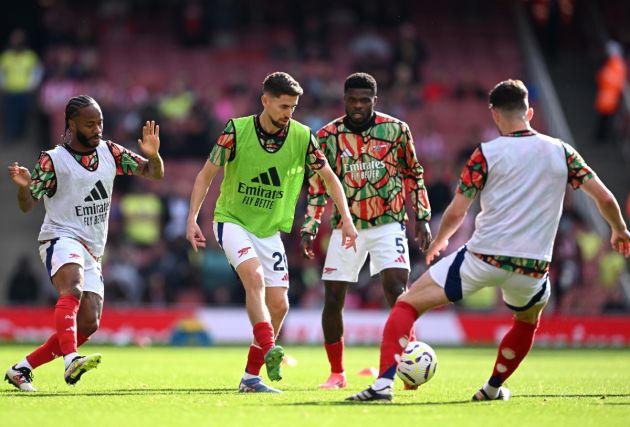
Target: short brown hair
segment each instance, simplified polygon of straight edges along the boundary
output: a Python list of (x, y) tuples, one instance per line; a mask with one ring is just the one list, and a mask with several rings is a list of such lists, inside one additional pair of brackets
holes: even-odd
[(499, 83), (489, 92), (489, 102), (490, 108), (494, 108), (509, 112), (527, 110), (528, 106), (527, 100), (528, 96), (528, 91), (524, 83), (520, 80), (509, 79)]
[(263, 82), (263, 92), (271, 95), (275, 97), (279, 97), (283, 95), (296, 96), (300, 96), (303, 94), (303, 90), (297, 81), (290, 75), (284, 72), (275, 72), (266, 76)]

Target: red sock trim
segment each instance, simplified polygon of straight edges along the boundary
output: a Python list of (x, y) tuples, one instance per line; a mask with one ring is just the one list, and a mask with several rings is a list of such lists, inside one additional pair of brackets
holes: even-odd
[(268, 322), (260, 322), (255, 324), (253, 328), (253, 334), (256, 341), (262, 349), (264, 355), (266, 352), (275, 345), (274, 333), (273, 326)]
[(262, 348), (256, 345), (251, 344), (249, 350), (246, 367), (245, 371), (249, 374), (254, 375), (259, 375), (262, 367), (264, 363), (264, 354)]
[(383, 335), (383, 339), (381, 344), (380, 361), (379, 377), (384, 376), (386, 372), (391, 371), (393, 366), (397, 366), (396, 356), (401, 354), (404, 348), (401, 344), (401, 338), (407, 341), (409, 341), (410, 331), (415, 322), (418, 317), (418, 314), (414, 307), (405, 302), (398, 301), (392, 309), (384, 328)]
[(333, 343), (326, 343), (324, 344), (331, 370), (332, 373), (343, 373), (344, 371), (343, 363), (344, 343), (343, 336), (340, 341)]
[(504, 337), (499, 345), (498, 352), (493, 371), (492, 376), (489, 382), (493, 386), (498, 387), (510, 377), (520, 364), (532, 348), (538, 324), (532, 324), (518, 320), (514, 320), (513, 326)]
[(65, 295), (58, 298), (54, 314), (56, 331), (62, 355), (72, 353), (77, 351), (77, 330), (76, 317), (80, 303), (79, 299), (72, 295)]
[[(57, 334), (55, 333), (49, 337), (47, 341), (31, 353), (26, 358), (31, 367), (34, 369), (44, 364), (49, 362), (62, 355)], [(77, 348), (89, 340), (89, 337), (87, 337), (80, 332), (77, 332)]]

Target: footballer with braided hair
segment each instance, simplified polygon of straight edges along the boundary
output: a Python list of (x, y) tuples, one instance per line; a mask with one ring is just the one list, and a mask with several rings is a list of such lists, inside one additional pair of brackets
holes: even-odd
[(43, 198), (46, 213), (38, 239), (40, 256), (58, 293), (58, 298), (54, 312), (54, 332), (44, 344), (7, 370), (5, 380), (22, 391), (35, 391), (32, 381), (32, 370), (51, 361), (58, 356), (63, 356), (65, 363), (64, 379), (67, 384), (72, 385), (79, 381), (82, 375), (100, 364), (101, 354), (81, 356), (76, 351), (99, 327), (103, 304), (104, 287), (101, 270), (101, 261), (107, 236), (109, 214), (114, 180), (117, 175), (139, 175), (152, 179), (161, 179), (164, 173), (163, 162), (159, 154), (159, 126), (153, 121), (147, 121), (143, 128), (142, 138), (137, 140), (143, 157), (111, 141), (103, 139), (103, 116), (98, 103), (88, 95), (81, 95), (70, 98), (65, 109), (65, 130), (62, 143), (50, 150), (42, 152), (33, 172), (15, 162), (8, 166), (9, 176), (18, 188), (18, 206), (24, 212), (28, 212)]

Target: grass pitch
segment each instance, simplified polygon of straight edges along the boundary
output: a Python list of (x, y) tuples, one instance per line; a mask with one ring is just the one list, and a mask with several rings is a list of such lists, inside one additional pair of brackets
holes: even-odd
[[(257, 426), (401, 426), (416, 425), (445, 427), (450, 426), (627, 426), (630, 418), (630, 350), (556, 350), (534, 349), (508, 382), (513, 398), (506, 402), (470, 402), (471, 396), (488, 377), (495, 357), (495, 348), (436, 348), (439, 364), (435, 378), (415, 392), (403, 391), (401, 382), (397, 379), (394, 403), (355, 404), (343, 401), (345, 397), (370, 385), (373, 379), (356, 375), (361, 368), (378, 365), (378, 349), (371, 347), (346, 348), (346, 366), (350, 386), (343, 390), (318, 390), (317, 385), (326, 379), (328, 368), (323, 347), (286, 347), (287, 354), (297, 359), (297, 365), (283, 367), (283, 381), (271, 384), (284, 390), (283, 394), (240, 394), (236, 391), (245, 363), (247, 347), (179, 348), (156, 347), (142, 348), (119, 348), (88, 345), (81, 354), (101, 352), (104, 360), (98, 369), (86, 374), (75, 387), (66, 386), (63, 380), (63, 361), (59, 359), (36, 370), (34, 382), (39, 391), (32, 394), (22, 393), (5, 383), (0, 388), (0, 426), (83, 426), (88, 427), (111, 426)], [(31, 350), (30, 346), (1, 345), (0, 350), (0, 367), (3, 371)]]

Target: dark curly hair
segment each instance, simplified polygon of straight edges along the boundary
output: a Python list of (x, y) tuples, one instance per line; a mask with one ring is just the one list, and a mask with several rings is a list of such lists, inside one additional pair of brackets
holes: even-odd
[(349, 89), (368, 89), (372, 90), (375, 96), (377, 92), (377, 85), (376, 81), (373, 76), (369, 74), (361, 72), (350, 74), (346, 79), (344, 85), (344, 94)]

